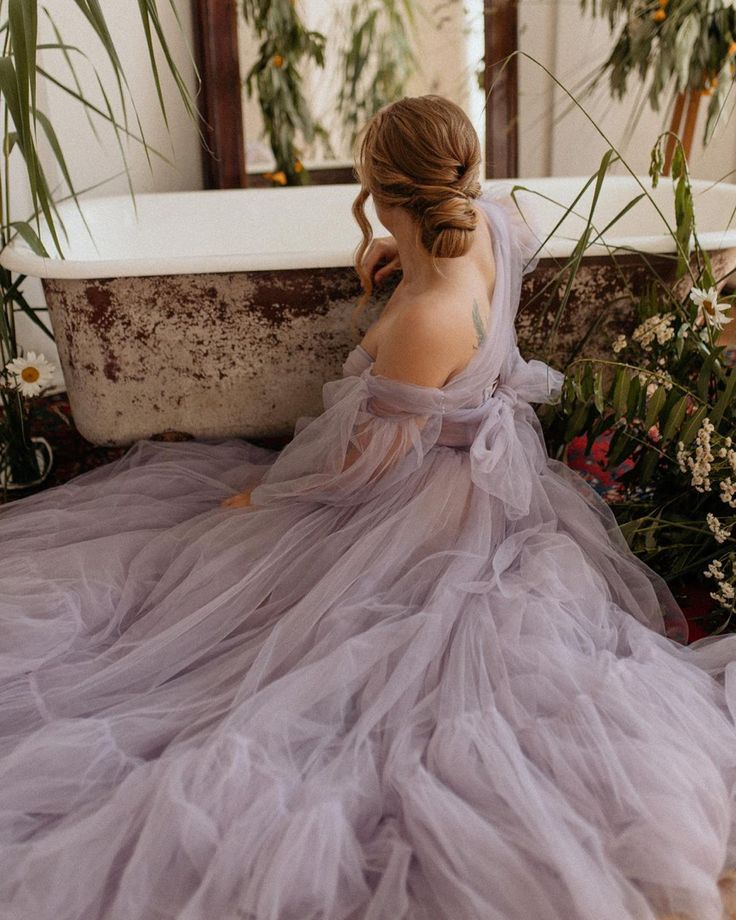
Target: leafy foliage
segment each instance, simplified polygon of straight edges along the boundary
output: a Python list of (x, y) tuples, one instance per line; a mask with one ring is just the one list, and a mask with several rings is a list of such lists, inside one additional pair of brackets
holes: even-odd
[[(244, 79), (250, 97), (257, 95), (265, 130), (277, 167), (264, 176), (277, 185), (301, 185), (310, 182), (309, 174), (300, 158), (302, 151), (298, 141), (309, 145), (319, 138), (328, 156), (335, 156), (328, 130), (314, 116), (302, 90), (302, 69), (310, 61), (322, 69), (325, 64), (326, 35), (305, 27), (293, 0), (243, 0), (243, 16), (260, 41), (257, 58)], [(344, 27), (345, 44), (338, 53), (340, 79), (335, 103), (344, 134), (352, 146), (359, 123), (371, 116), (383, 105), (401, 96), (417, 64), (408, 34), (414, 23), (414, 0), (354, 0), (338, 18)]]
[[(685, 156), (678, 142), (673, 169), (678, 256), (676, 279), (690, 272), (695, 283), (685, 295), (653, 278), (635, 299), (638, 324), (628, 339), (622, 335), (612, 345), (611, 358), (576, 357), (567, 368), (560, 402), (549, 422), (549, 439), (565, 444), (585, 433), (589, 450), (595, 438), (612, 429), (608, 460), (611, 466), (630, 460), (630, 468), (622, 478), (629, 488), (628, 497), (614, 508), (632, 550), (669, 580), (702, 573), (718, 581), (713, 595), (724, 612), (723, 629), (733, 617), (736, 582), (736, 497), (736, 368), (727, 366), (717, 337), (735, 298), (719, 298), (711, 261), (697, 239), (693, 202)], [(661, 171), (660, 137), (652, 152), (650, 175), (655, 186)]]
[(620, 99), (628, 96), (630, 78), (644, 87), (649, 76), (648, 100), (653, 110), (658, 111), (662, 94), (692, 90), (710, 97), (704, 132), (704, 144), (708, 143), (722, 112), (736, 72), (736, 7), (728, 0), (656, 0), (636, 0), (580, 0), (582, 9), (590, 7), (594, 15), (605, 16), (612, 31), (621, 23), (619, 33), (613, 48), (590, 87), (607, 71), (612, 95)]
[(342, 77), (337, 103), (350, 144), (354, 143), (359, 125), (368, 119), (385, 104), (400, 97), (418, 64), (410, 39), (410, 30), (416, 25), (412, 0), (374, 0), (368, 3), (353, 0), (348, 11), (348, 28), (349, 42), (340, 55)]
[(320, 67), (324, 67), (325, 35), (306, 28), (294, 4), (289, 0), (243, 0), (243, 16), (261, 41), (256, 60), (245, 77), (245, 84), (251, 98), (256, 92), (263, 117), (265, 130), (276, 161), (276, 171), (268, 176), (278, 184), (299, 185), (309, 183), (309, 176), (299, 157), (300, 151), (296, 143), (296, 137), (299, 132), (308, 144), (318, 136), (330, 143), (325, 127), (315, 120), (301, 90), (302, 81), (301, 68), (305, 61), (311, 60)]
[[(98, 0), (66, 0), (67, 7), (80, 12), (104, 51), (110, 65), (122, 116), (122, 124), (115, 115), (108, 92), (96, 68), (92, 69), (104, 100), (104, 109), (84, 98), (76, 62), (87, 56), (77, 47), (65, 42), (50, 10), (36, 0), (0, 0), (0, 93), (3, 121), (2, 168), (0, 172), (0, 243), (4, 247), (16, 233), (40, 256), (49, 257), (49, 241), (63, 259), (59, 229), (67, 233), (57, 207), (58, 201), (73, 198), (89, 231), (77, 196), (87, 190), (76, 190), (50, 114), (38, 107), (38, 78), (60, 89), (81, 105), (94, 128), (93, 117), (108, 124), (114, 131), (128, 178), (129, 191), (134, 196), (121, 135), (142, 143), (150, 165), (152, 156), (171, 162), (146, 142), (139, 116), (117, 51)], [(53, 333), (29, 305), (22, 291), (23, 274), (13, 280), (11, 272), (0, 266), (0, 290), (3, 294), (0, 309), (0, 442), (5, 470), (12, 469), (16, 479), (26, 470), (31, 480), (39, 473), (28, 431), (28, 409), (5, 366), (19, 354), (16, 330), (16, 313), (22, 312), (53, 341)], [(188, 114), (195, 120), (197, 107), (175, 63), (163, 32), (157, 0), (137, 0), (136, 10), (145, 35), (151, 69), (164, 122), (168, 123), (161, 85), (157, 54), (161, 52)], [(33, 214), (21, 220), (11, 214), (9, 182), (11, 158), (19, 160), (30, 192)], [(52, 159), (58, 166), (68, 191), (57, 199), (51, 190), (39, 147), (39, 138), (44, 138)], [(67, 80), (51, 74), (38, 61), (38, 51), (42, 46), (45, 51), (56, 51), (70, 73)], [(39, 46), (38, 11), (48, 18), (56, 40)], [(49, 236), (45, 241), (40, 237), (42, 216)], [(129, 124), (131, 103), (136, 120), (137, 132)], [(174, 0), (168, 1), (181, 28)]]

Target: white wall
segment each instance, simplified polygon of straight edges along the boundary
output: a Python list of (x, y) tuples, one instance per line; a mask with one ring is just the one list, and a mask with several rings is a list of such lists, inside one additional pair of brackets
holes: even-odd
[[(101, 0), (101, 5), (130, 87), (148, 144), (170, 160), (171, 166), (151, 153), (152, 169), (148, 164), (142, 144), (129, 140), (124, 145), (135, 192), (201, 188), (201, 159), (196, 127), (186, 112), (162, 55), (158, 55), (168, 119), (171, 130), (170, 136), (162, 117), (150, 68), (144, 35), (134, 0)], [(125, 175), (119, 175), (124, 165), (112, 128), (101, 117), (92, 115), (101, 140), (96, 139), (81, 104), (43, 79), (39, 79), (39, 108), (52, 118), (73, 180), (78, 191), (97, 184), (91, 195), (127, 193), (128, 185)], [(76, 58), (75, 63), (85, 97), (104, 109), (104, 102), (95, 77), (96, 67), (120, 121), (122, 114), (111, 69), (101, 45), (77, 7), (68, 0), (52, 5), (55, 21), (66, 42), (78, 46), (90, 59)], [(176, 6), (185, 32), (181, 32), (167, 0), (158, 4), (170, 47), (192, 93), (196, 90), (194, 72), (188, 50), (192, 45), (190, 0), (176, 0)], [(56, 365), (55, 388), (63, 385), (56, 348), (50, 339), (22, 315), (17, 319), (20, 342), (25, 348), (41, 352)], [(31, 207), (30, 195), (20, 162), (14, 162), (11, 179), (14, 219), (28, 219)], [(57, 78), (70, 84), (69, 71), (59, 51), (41, 50), (38, 62)], [(27, 277), (22, 288), (32, 307), (46, 307), (40, 280)], [(42, 149), (50, 186), (64, 190), (60, 171), (48, 151)], [(55, 38), (47, 17), (39, 16), (39, 42), (54, 42)], [(137, 136), (138, 130), (132, 105), (128, 106), (130, 128)], [(40, 316), (48, 326), (48, 315), (44, 312)]]

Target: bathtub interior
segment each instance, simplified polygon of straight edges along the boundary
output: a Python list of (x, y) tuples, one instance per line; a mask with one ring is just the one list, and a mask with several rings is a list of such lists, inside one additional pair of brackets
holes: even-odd
[[(73, 201), (59, 206), (68, 236), (63, 242), (64, 258), (40, 258), (17, 236), (0, 256), (0, 265), (32, 276), (46, 278), (91, 278), (350, 266), (361, 234), (350, 209), (359, 187), (353, 183), (338, 185), (139, 194), (134, 201), (127, 195), (80, 199), (91, 237)], [(633, 248), (648, 252), (674, 251), (674, 244), (661, 215), (674, 227), (674, 200), (671, 180), (664, 178), (654, 190), (648, 177), (640, 178), (641, 186), (630, 176), (608, 176), (593, 219), (597, 230), (601, 230), (637, 195), (646, 191), (652, 200), (643, 198), (605, 233), (602, 242), (589, 247), (588, 255), (606, 255), (610, 246), (622, 251)], [(560, 227), (554, 227), (588, 180), (584, 177), (552, 178), (489, 180), (484, 185), (497, 195), (511, 190), (514, 185), (523, 186), (516, 194), (521, 210), (543, 239), (554, 230), (541, 255), (560, 258), (568, 257), (586, 222), (593, 191), (592, 183)], [(705, 249), (736, 247), (736, 184), (693, 180), (698, 234)], [(365, 208), (376, 235), (385, 234), (369, 198)], [(48, 252), (56, 252), (47, 230), (41, 235)]]

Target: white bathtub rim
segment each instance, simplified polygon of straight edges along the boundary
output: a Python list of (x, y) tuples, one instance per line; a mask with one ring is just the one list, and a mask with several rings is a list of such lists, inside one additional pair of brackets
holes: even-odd
[[(67, 280), (209, 274), (339, 268), (353, 267), (354, 246), (319, 250), (284, 248), (264, 251), (230, 252), (219, 255), (202, 255), (192, 254), (92, 259), (45, 258), (37, 255), (17, 233), (0, 253), (0, 265), (9, 270), (36, 278)], [(586, 249), (584, 259), (596, 257), (624, 256), (633, 251), (651, 254), (675, 254), (675, 247), (671, 234), (664, 232), (649, 235), (605, 236), (607, 244), (595, 243)], [(247, 191), (248, 195), (266, 196), (283, 193), (283, 189), (262, 189), (190, 190), (178, 192), (137, 193), (135, 198), (165, 203), (166, 199), (189, 197), (193, 200), (204, 195), (226, 198)], [(698, 231), (698, 241), (705, 250), (720, 250), (736, 247), (736, 226), (726, 230)], [(535, 183), (542, 188), (550, 182), (583, 184), (585, 177), (544, 177), (523, 179), (485, 180), (484, 188), (509, 188), (515, 184), (528, 184), (533, 189)], [(539, 253), (540, 258), (567, 259), (578, 239), (562, 235), (550, 238)], [(80, 198), (82, 204), (133, 207), (130, 194)], [(319, 194), (319, 190), (335, 188), (344, 193), (351, 185), (295, 187), (289, 191), (307, 196)], [(613, 176), (606, 178), (612, 185), (630, 185), (632, 195), (640, 191), (628, 176)], [(714, 184), (706, 180), (692, 180), (694, 194), (708, 189)], [(77, 212), (74, 203), (66, 200), (60, 207)], [(727, 187), (736, 195), (736, 184), (718, 183), (721, 188)], [(530, 199), (522, 200), (522, 210)], [(378, 226), (376, 233), (385, 232)]]
[[(352, 252), (342, 250), (320, 252), (296, 251), (232, 254), (199, 258), (187, 256), (139, 259), (84, 261), (42, 258), (34, 254), (30, 248), (20, 247), (14, 248), (10, 243), (0, 255), (0, 264), (7, 269), (28, 276), (45, 279), (74, 280), (175, 275), (187, 275), (316, 269), (345, 268), (353, 266)], [(625, 256), (633, 251), (651, 254), (674, 254), (671, 235), (664, 235), (632, 238), (608, 238), (609, 245), (593, 244), (586, 249), (584, 259), (596, 256)], [(698, 237), (701, 247), (706, 250), (718, 250), (736, 247), (736, 231), (699, 233)], [(539, 258), (566, 259), (571, 253), (574, 242), (561, 239), (552, 239), (539, 253)]]

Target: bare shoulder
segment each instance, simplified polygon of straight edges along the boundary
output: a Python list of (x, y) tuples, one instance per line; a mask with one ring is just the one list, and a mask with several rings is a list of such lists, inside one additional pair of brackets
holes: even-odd
[(457, 315), (447, 309), (435, 297), (427, 297), (405, 305), (386, 328), (378, 347), (373, 369), (375, 374), (423, 386), (441, 387), (467, 357), (467, 345), (464, 337), (458, 328)]

